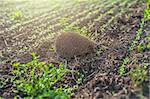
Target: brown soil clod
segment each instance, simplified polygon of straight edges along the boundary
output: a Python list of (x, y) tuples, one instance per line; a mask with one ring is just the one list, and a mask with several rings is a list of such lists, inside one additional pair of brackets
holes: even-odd
[(80, 35), (81, 34), (75, 33), (71, 33), (72, 32), (68, 33), (63, 33), (61, 34), (57, 37), (55, 45), (57, 54), (61, 57), (64, 58), (73, 58), (75, 56), (79, 56), (84, 55), (88, 53), (90, 53), (94, 51), (94, 48), (96, 44), (88, 39), (88, 38), (85, 37)]

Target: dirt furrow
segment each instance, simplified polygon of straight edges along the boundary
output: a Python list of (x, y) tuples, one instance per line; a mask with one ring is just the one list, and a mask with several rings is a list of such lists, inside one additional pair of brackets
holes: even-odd
[(90, 34), (90, 38), (91, 36), (95, 42), (96, 41), (98, 40), (97, 36), (100, 35), (106, 31), (104, 30), (107, 30), (109, 28), (110, 24), (114, 22), (117, 18), (127, 11), (129, 10), (126, 10), (130, 8), (130, 6), (131, 6), (135, 4), (136, 3), (137, 3), (138, 0), (133, 1), (135, 2), (130, 3), (129, 2), (126, 6), (127, 9), (122, 11), (120, 11), (122, 10), (118, 8), (123, 8), (120, 6), (119, 5), (117, 10), (113, 11), (114, 12), (109, 14), (105, 16), (102, 16), (100, 19), (100, 20), (95, 21), (94, 19), (93, 24), (92, 23), (89, 29), (88, 27), (90, 26), (85, 26), (87, 27), (89, 32), (93, 34)]
[[(84, 22), (81, 22), (81, 20), (79, 18), (77, 18), (75, 19), (76, 21), (71, 22), (69, 25), (65, 26), (58, 26), (60, 27), (57, 26), (55, 27), (51, 30), (49, 30), (49, 29), (44, 32), (40, 37), (43, 36), (47, 37), (45, 36), (49, 33), (55, 33), (60, 31), (64, 31), (62, 30), (65, 29), (67, 27), (72, 26), (76, 26), (76, 25), (81, 27), (83, 26), (79, 26)], [(82, 18), (82, 21), (88, 21), (90, 19), (85, 19), (84, 17), (86, 17), (86, 16), (82, 17), (79, 17)], [(94, 14), (95, 15), (90, 16), (92, 20), (93, 18), (94, 20), (94, 17), (98, 16)], [(109, 7), (104, 9), (107, 9), (114, 8), (112, 7), (114, 6), (110, 7), (112, 5), (108, 6)], [(101, 12), (101, 8), (99, 9), (97, 14), (99, 15), (100, 13), (98, 12)], [(74, 23), (78, 23), (77, 22), (77, 19), (79, 19), (79, 24), (78, 25)], [(107, 7), (106, 4), (105, 7)], [(106, 11), (107, 14), (107, 10)], [(102, 8), (103, 8), (103, 7), (102, 6)]]
[[(118, 74), (118, 70), (123, 58), (129, 54), (129, 47), (136, 34), (135, 32), (138, 30), (138, 27), (141, 20), (141, 18), (136, 18), (136, 13), (131, 12), (129, 11), (123, 14), (127, 14), (125, 15), (129, 16), (130, 20), (129, 22), (122, 23), (122, 19), (119, 18), (115, 19), (111, 25), (111, 27), (107, 28), (107, 30), (102, 34), (96, 37), (102, 39), (99, 39), (100, 45), (102, 45), (106, 48), (100, 56), (100, 61), (97, 63), (95, 63), (99, 70), (100, 71), (91, 76), (88, 76), (90, 74), (87, 74), (87, 80), (86, 79), (84, 85), (80, 87), (80, 88), (75, 96), (75, 99), (87, 99), (85, 98), (93, 99), (97, 99), (101, 98), (106, 99), (117, 99), (125, 96), (129, 98), (131, 97), (131, 86), (132, 88), (131, 80), (130, 78), (125, 76), (126, 77), (121, 76)], [(118, 93), (118, 98), (116, 95), (116, 98), (112, 97), (113, 96), (113, 92)], [(142, 14), (143, 11), (142, 10), (138, 13)], [(85, 69), (89, 67), (87, 66), (82, 68)], [(126, 93), (125, 90), (129, 92), (129, 93)], [(137, 7), (141, 7), (141, 3), (140, 5)], [(132, 13), (132, 16), (129, 15)], [(97, 69), (97, 68), (93, 70), (93, 71)], [(137, 21), (136, 22), (136, 23), (133, 22)]]
[[(54, 15), (50, 17), (50, 20), (52, 17), (52, 19), (60, 15), (62, 15), (62, 11), (66, 11), (64, 10), (69, 9), (70, 6), (66, 7), (65, 9), (63, 8), (56, 9), (58, 8), (57, 5), (54, 9), (44, 12), (41, 14), (32, 18), (30, 18), (27, 20), (25, 20), (25, 22), (18, 23), (16, 24), (10, 25), (11, 27), (5, 29), (7, 30), (3, 31), (9, 33), (10, 32), (21, 28), (22, 27), (23, 27), (36, 23), (34, 24), (38, 23), (43, 22), (41, 21), (48, 19), (46, 18), (50, 16), (49, 15)], [(79, 6), (80, 8), (80, 5), (76, 5)], [(72, 7), (74, 5), (73, 3)], [(56, 16), (53, 16), (55, 15), (56, 13)], [(0, 33), (1, 35), (1, 31)]]

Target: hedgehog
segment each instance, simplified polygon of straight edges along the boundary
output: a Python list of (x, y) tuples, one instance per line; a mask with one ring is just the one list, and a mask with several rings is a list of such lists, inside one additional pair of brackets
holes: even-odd
[(61, 33), (57, 38), (55, 44), (56, 52), (58, 55), (59, 56), (62, 58), (66, 58), (66, 59), (70, 58), (69, 59), (74, 57), (76, 56), (80, 56), (88, 54), (94, 51), (95, 43), (87, 38), (77, 33), (72, 32), (68, 32), (66, 33)]

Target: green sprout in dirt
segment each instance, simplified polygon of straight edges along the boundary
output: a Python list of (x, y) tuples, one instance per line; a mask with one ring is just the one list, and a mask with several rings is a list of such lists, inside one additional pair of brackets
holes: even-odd
[(128, 63), (129, 61), (129, 57), (127, 57), (123, 59), (123, 62), (119, 68), (119, 74), (121, 75), (125, 74), (125, 67)]
[(145, 43), (140, 43), (137, 47), (139, 52), (141, 52), (145, 50), (146, 48), (146, 47)]
[(62, 26), (66, 26), (69, 25), (68, 20), (69, 22), (69, 18), (61, 18), (59, 21), (59, 22)]
[(149, 8), (145, 9), (145, 18), (148, 20), (150, 20), (150, 8), (148, 9)]
[(132, 51), (138, 43), (138, 41), (139, 41), (142, 34), (145, 21), (150, 20), (150, 10), (149, 5), (150, 7), (150, 1), (148, 0), (147, 0), (146, 4), (147, 2), (147, 8), (144, 9), (144, 18), (141, 20), (140, 27), (137, 32), (136, 36), (130, 48), (130, 51)]
[(14, 75), (14, 79), (13, 77), (12, 80), (14, 84), (17, 88), (18, 91), (21, 91), (27, 95), (31, 98), (34, 98), (41, 99), (45, 97), (45, 98), (56, 99), (69, 99), (69, 96), (70, 98), (72, 88), (68, 86), (69, 85), (56, 87), (54, 85), (60, 81), (64, 81), (65, 80), (64, 77), (66, 74), (71, 72), (71, 70), (67, 69), (65, 65), (61, 63), (59, 67), (57, 67), (52, 64), (48, 64), (48, 65), (44, 62), (39, 62), (39, 56), (35, 56), (37, 55), (34, 53), (32, 53), (33, 60), (25, 64), (22, 64), (18, 62), (13, 64), (13, 68), (12, 73)]
[(147, 42), (149, 42), (145, 44), (147, 49), (150, 50), (150, 36), (148, 36), (143, 39)]
[(142, 84), (143, 82), (144, 81), (148, 78), (147, 73), (147, 66), (142, 67), (142, 66), (137, 65), (134, 70), (129, 73), (130, 76), (135, 84), (135, 86), (138, 86)]
[(147, 7), (144, 11), (144, 16), (146, 20), (150, 20), (150, 0), (146, 0)]
[(82, 28), (78, 26), (69, 26), (65, 28), (64, 31), (67, 32), (76, 32), (86, 36), (91, 33), (88, 32), (88, 30), (86, 27), (82, 27)]
[(18, 11), (15, 11), (11, 17), (12, 20), (18, 20), (22, 18), (23, 16), (23, 14), (21, 10), (16, 10)]
[(131, 50), (129, 51), (132, 51), (136, 48), (134, 47), (138, 44), (138, 40), (139, 41), (142, 34), (143, 29), (144, 25), (145, 19), (143, 18), (140, 24), (140, 28), (138, 30), (135, 38), (132, 44), (129, 49)]
[(150, 51), (150, 43), (149, 44), (148, 42), (147, 47)]

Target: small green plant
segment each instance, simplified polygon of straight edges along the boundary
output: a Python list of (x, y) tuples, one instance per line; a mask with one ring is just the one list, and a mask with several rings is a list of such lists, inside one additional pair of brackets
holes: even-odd
[(129, 51), (133, 51), (138, 43), (138, 41), (139, 41), (142, 34), (142, 32), (144, 25), (145, 19), (143, 18), (140, 24), (140, 28), (138, 30), (135, 38), (129, 49), (131, 50)]
[(32, 53), (33, 60), (25, 64), (22, 64), (18, 62), (13, 64), (13, 68), (12, 73), (14, 76), (14, 77), (12, 80), (14, 84), (17, 88), (18, 90), (23, 92), (31, 98), (35, 98), (39, 99), (46, 98), (46, 97), (52, 99), (69, 99), (71, 93), (71, 89), (68, 85), (64, 86), (55, 87), (54, 85), (58, 82), (60, 81), (64, 81), (65, 80), (64, 77), (66, 74), (71, 72), (71, 70), (67, 69), (64, 64), (61, 63), (59, 67), (57, 67), (52, 64), (48, 64), (48, 65), (44, 62), (39, 62), (39, 56), (35, 56), (37, 55), (34, 53)]
[(74, 32), (78, 30), (79, 30), (80, 27), (76, 26), (69, 26), (65, 28), (64, 31), (67, 32), (73, 31)]
[(150, 49), (150, 43), (148, 43), (146, 47), (149, 49)]
[(61, 18), (60, 20), (59, 18), (59, 22), (62, 26), (66, 26), (69, 25), (69, 21), (68, 23), (69, 19), (70, 18)]
[(85, 27), (82, 28), (78, 26), (69, 26), (65, 28), (64, 31), (67, 32), (76, 32), (84, 35), (88, 35), (89, 33), (87, 28)]
[(145, 48), (146, 50), (146, 45), (144, 43), (140, 43), (137, 47), (139, 52), (142, 52)]
[(145, 14), (145, 18), (148, 20), (150, 20), (150, 9), (147, 8), (144, 10)]
[(148, 43), (145, 44), (147, 49), (150, 49), (150, 36), (147, 36), (143, 39)]
[(147, 7), (144, 11), (144, 16), (146, 20), (150, 20), (150, 0), (146, 0)]
[(87, 1), (88, 0), (75, 0), (76, 3), (79, 3)]
[(22, 18), (23, 16), (23, 14), (21, 10), (16, 10), (18, 11), (15, 11), (11, 17), (12, 20), (18, 20)]
[(135, 86), (141, 85), (143, 82), (143, 81), (147, 79), (147, 66), (141, 67), (143, 66), (137, 65), (134, 70), (129, 73), (130, 76), (135, 83)]
[(123, 62), (119, 68), (119, 74), (121, 75), (125, 74), (125, 67), (128, 63), (129, 61), (129, 57), (125, 57), (123, 60)]

